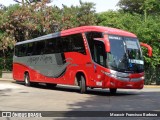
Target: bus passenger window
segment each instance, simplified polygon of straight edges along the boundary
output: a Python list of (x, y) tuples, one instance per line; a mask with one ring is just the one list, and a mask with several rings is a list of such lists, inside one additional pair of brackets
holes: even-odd
[(71, 44), (72, 48), (72, 51), (78, 52), (84, 54), (86, 54), (86, 52), (84, 44), (83, 38), (81, 34), (75, 34), (77, 35), (72, 35), (71, 38), (71, 42), (72, 46)]
[(15, 46), (14, 51), (14, 55), (17, 56), (18, 56), (18, 46)]
[(50, 54), (55, 53), (56, 46), (56, 42), (55, 39), (50, 39), (46, 41), (45, 54)]
[(56, 53), (62, 53), (63, 51), (63, 45), (61, 44), (63, 44), (61, 40), (61, 38), (58, 38), (56, 42)]
[(35, 55), (42, 55), (44, 52), (45, 45), (45, 41), (38, 41), (40, 42), (36, 42), (36, 48), (34, 54)]
[(36, 43), (29, 43), (28, 45), (27, 52), (27, 56), (29, 56), (33, 54), (34, 48), (34, 44)]
[(27, 56), (26, 55), (27, 44), (21, 44), (23, 45), (19, 45), (15, 46), (18, 48), (16, 48), (17, 50), (16, 55), (19, 57)]

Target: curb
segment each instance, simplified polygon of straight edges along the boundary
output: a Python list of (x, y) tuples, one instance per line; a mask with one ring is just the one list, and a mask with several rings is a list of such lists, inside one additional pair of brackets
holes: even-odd
[(0, 81), (15, 81), (12, 79), (4, 78), (0, 78)]
[(160, 85), (144, 85), (144, 88), (160, 88)]

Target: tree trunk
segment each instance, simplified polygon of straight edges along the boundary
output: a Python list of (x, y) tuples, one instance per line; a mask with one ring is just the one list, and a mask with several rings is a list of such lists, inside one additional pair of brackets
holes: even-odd
[(6, 59), (5, 50), (3, 48), (2, 52), (3, 50), (3, 70), (6, 70)]

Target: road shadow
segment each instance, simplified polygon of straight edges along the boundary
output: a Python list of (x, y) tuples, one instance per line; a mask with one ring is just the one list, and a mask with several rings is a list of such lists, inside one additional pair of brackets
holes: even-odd
[(12, 92), (12, 89), (8, 88), (0, 90), (0, 96), (10, 96), (8, 93)]
[[(69, 120), (67, 119), (76, 120), (85, 120), (83, 119), (92, 120), (105, 120), (103, 119), (112, 120), (159, 120), (160, 118), (160, 117), (111, 117), (107, 116), (108, 114), (113, 112), (113, 113), (117, 111), (126, 113), (130, 111), (132, 111), (136, 113), (136, 111), (148, 111), (148, 113), (155, 111), (159, 111), (160, 113), (160, 92), (156, 91), (157, 92), (151, 92), (147, 91), (149, 92), (141, 92), (140, 94), (136, 95), (132, 95), (126, 96), (122, 95), (116, 96), (108, 96), (104, 97), (100, 96), (93, 96), (89, 98), (91, 99), (83, 100), (75, 103), (71, 103), (67, 105), (70, 107), (70, 111), (67, 111), (60, 116), (71, 116), (73, 117), (54, 118), (54, 120)], [(100, 113), (102, 113), (105, 111), (106, 113), (106, 117), (104, 117), (105, 115)], [(99, 116), (103, 115), (102, 116), (102, 117)]]

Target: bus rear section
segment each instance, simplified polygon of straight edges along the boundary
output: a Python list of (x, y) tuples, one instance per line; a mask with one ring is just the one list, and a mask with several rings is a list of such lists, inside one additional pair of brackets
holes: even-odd
[(85, 26), (62, 31), (62, 32), (40, 37), (36, 39), (31, 40), (22, 42), (16, 44), (15, 49), (15, 54), (13, 60), (13, 75), (14, 79), (20, 81), (24, 81), (26, 85), (30, 85), (32, 83), (36, 83), (40, 82), (45, 83), (50, 86), (55, 86), (58, 84), (76, 85), (80, 87), (80, 92), (84, 94), (87, 90), (87, 88), (109, 88), (111, 93), (116, 93), (117, 88), (128, 89), (142, 89), (144, 84), (144, 64), (143, 57), (140, 45), (136, 35), (128, 32), (117, 29), (97, 26)]

